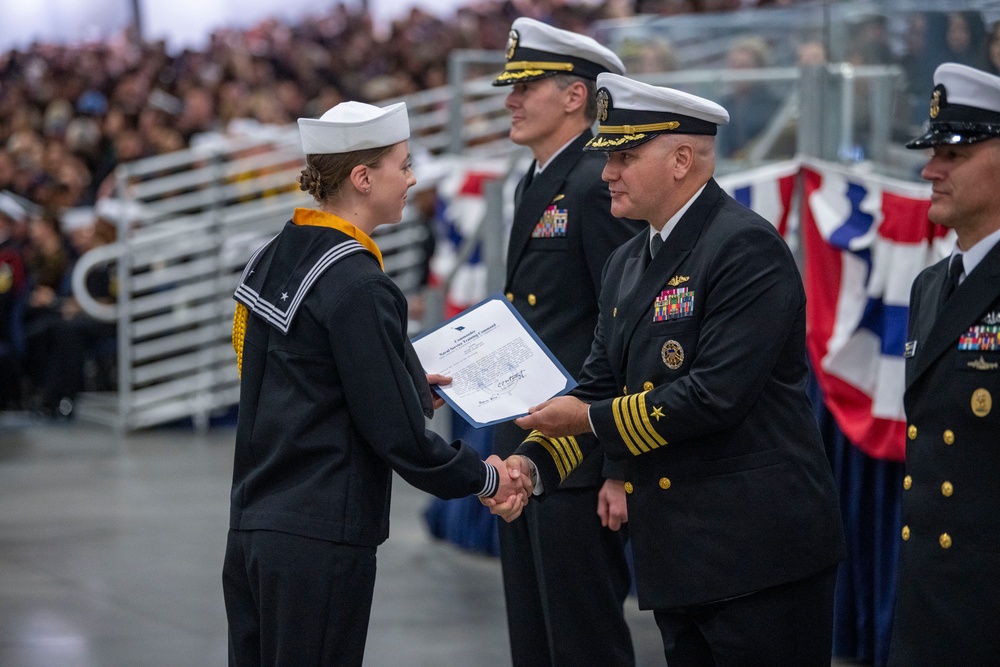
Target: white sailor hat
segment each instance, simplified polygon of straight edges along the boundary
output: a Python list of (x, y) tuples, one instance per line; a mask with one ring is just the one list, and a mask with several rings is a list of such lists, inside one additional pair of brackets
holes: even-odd
[(906, 148), (925, 148), (937, 145), (969, 144), (1000, 136), (1000, 77), (964, 65), (953, 63), (944, 63), (937, 68), (933, 78), (935, 85), (931, 97), (929, 111), (929, 124), (927, 132), (906, 144)]
[(354, 101), (347, 101), (336, 105), (317, 119), (299, 118), (298, 123), (302, 147), (305, 154), (335, 154), (389, 146), (408, 139), (410, 134), (406, 105), (401, 102), (382, 108)]
[(533, 19), (523, 17), (513, 20), (505, 51), (506, 63), (504, 71), (494, 80), (493, 86), (507, 85), (536, 80), (563, 73), (594, 80), (603, 72), (625, 73), (624, 64), (616, 54), (593, 39), (567, 30), (558, 29)]
[(645, 84), (616, 74), (606, 73), (597, 78), (598, 133), (585, 145), (584, 150), (612, 152), (623, 150), (642, 144), (660, 134), (687, 134), (716, 135), (718, 126), (728, 124), (730, 115), (723, 107), (709, 100), (677, 90)]

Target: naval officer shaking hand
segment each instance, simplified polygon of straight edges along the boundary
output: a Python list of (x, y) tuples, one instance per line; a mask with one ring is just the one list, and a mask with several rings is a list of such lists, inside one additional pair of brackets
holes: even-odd
[[(836, 489), (806, 389), (805, 294), (792, 254), (771, 224), (724, 193), (713, 178), (716, 127), (729, 122), (727, 110), (707, 99), (609, 74), (598, 76), (598, 133), (585, 148), (607, 153), (603, 179), (609, 184), (613, 215), (648, 221), (648, 228), (612, 254), (604, 270), (596, 336), (576, 390), (538, 406), (517, 423), (532, 430), (508, 464), (537, 475), (543, 492), (555, 486), (597, 445), (611, 460), (622, 460), (640, 607), (653, 610), (669, 665), (745, 665), (830, 666), (832, 643), (833, 596), (836, 565), (846, 555)], [(485, 500), (499, 514), (514, 516), (521, 507)], [(598, 441), (575, 437), (593, 431)]]

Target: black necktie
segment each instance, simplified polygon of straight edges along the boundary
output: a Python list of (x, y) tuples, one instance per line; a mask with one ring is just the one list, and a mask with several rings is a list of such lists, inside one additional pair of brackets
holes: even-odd
[(657, 253), (662, 246), (664, 242), (662, 237), (658, 232), (651, 237), (649, 244), (649, 250), (651, 259), (654, 258)]
[(960, 277), (964, 270), (964, 264), (961, 254), (956, 254), (952, 259), (949, 269), (948, 276), (942, 292), (942, 304), (945, 303), (954, 292), (958, 286)]

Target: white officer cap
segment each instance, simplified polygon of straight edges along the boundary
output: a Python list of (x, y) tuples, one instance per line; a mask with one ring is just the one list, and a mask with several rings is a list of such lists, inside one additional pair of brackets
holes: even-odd
[(68, 209), (60, 216), (60, 227), (63, 232), (73, 232), (93, 226), (96, 220), (96, 214), (93, 207), (77, 207)]
[(406, 105), (401, 102), (382, 108), (354, 101), (347, 101), (336, 105), (317, 119), (299, 118), (298, 123), (302, 147), (305, 154), (335, 154), (389, 146), (408, 139), (410, 134)]
[(595, 80), (603, 71), (624, 74), (625, 66), (616, 54), (593, 39), (567, 30), (558, 29), (533, 19), (523, 17), (513, 20), (505, 51), (506, 63), (505, 70), (492, 82), (495, 86), (512, 84), (536, 80), (562, 73)]
[(27, 212), (24, 207), (20, 204), (11, 196), (5, 193), (0, 192), (0, 214), (4, 215), (14, 221), (22, 220), (27, 216)]
[(597, 77), (598, 134), (588, 142), (584, 149), (609, 152), (623, 150), (642, 144), (661, 133), (716, 135), (718, 126), (728, 124), (730, 115), (722, 106), (709, 100), (677, 90), (643, 83), (613, 73), (604, 73)]
[(944, 63), (936, 69), (933, 79), (935, 84), (930, 101), (928, 132), (906, 144), (906, 148), (923, 148), (939, 145), (969, 144), (1000, 136), (1000, 77), (958, 63)]

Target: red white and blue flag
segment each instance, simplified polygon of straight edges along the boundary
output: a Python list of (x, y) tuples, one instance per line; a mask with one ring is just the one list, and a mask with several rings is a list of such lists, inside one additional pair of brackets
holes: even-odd
[(841, 166), (817, 161), (802, 164), (803, 192), (802, 231), (805, 253), (805, 279), (807, 295), (807, 341), (809, 353), (828, 408), (848, 439), (874, 459), (904, 460), (904, 360), (910, 288), (919, 271), (949, 254), (954, 243), (954, 234), (928, 221), (930, 186), (876, 176)]
[(798, 161), (786, 161), (738, 173), (727, 175), (717, 179), (720, 186), (735, 199), (772, 223), (783, 237), (790, 242), (794, 239), (798, 226), (798, 219), (794, 214), (793, 197), (800, 166)]

